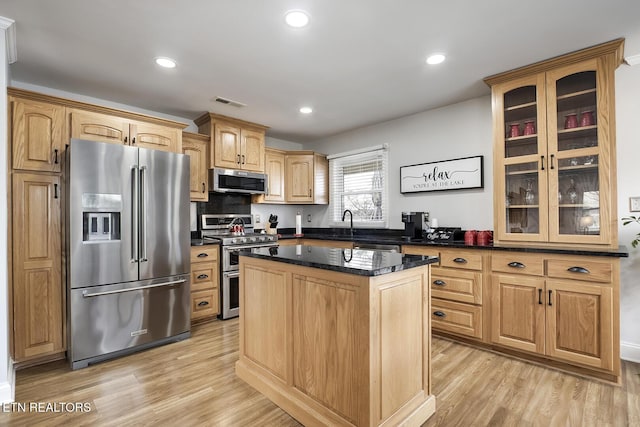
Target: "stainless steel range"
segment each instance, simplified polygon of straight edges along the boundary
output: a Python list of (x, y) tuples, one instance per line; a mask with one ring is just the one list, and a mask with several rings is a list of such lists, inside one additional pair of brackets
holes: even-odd
[(252, 216), (248, 214), (202, 214), (201, 219), (201, 238), (221, 241), (221, 258), (220, 297), (221, 305), (220, 318), (225, 319), (237, 317), (239, 313), (239, 257), (238, 253), (242, 250), (258, 247), (274, 247), (278, 245), (277, 236), (258, 233), (254, 232)]

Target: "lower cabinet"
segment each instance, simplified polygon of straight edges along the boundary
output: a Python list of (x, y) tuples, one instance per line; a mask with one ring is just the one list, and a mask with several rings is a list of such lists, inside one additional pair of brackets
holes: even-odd
[(619, 344), (619, 260), (590, 257), (577, 257), (546, 254), (542, 256), (517, 253), (501, 253), (492, 259), (492, 293), (491, 339), (494, 344), (542, 355), (579, 366), (595, 368), (620, 377)]
[(48, 356), (52, 356), (65, 351), (63, 323), (64, 315), (64, 290), (62, 281), (61, 196), (60, 179), (59, 175), (43, 174), (21, 173), (14, 172), (12, 176), (12, 282), (11, 293), (13, 302), (12, 323), (13, 360), (19, 363)]
[(219, 312), (219, 245), (191, 246), (191, 316), (192, 322), (201, 322), (215, 317)]

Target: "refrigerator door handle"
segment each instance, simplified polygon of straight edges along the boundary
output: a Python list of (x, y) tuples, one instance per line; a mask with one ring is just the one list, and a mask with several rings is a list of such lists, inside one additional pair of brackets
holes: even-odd
[(138, 165), (131, 166), (131, 183), (132, 189), (131, 194), (132, 212), (131, 225), (132, 223), (131, 240), (131, 254), (130, 263), (137, 263), (139, 260), (138, 233), (139, 233), (138, 226), (138, 202), (139, 198), (137, 176), (138, 178)]
[(149, 285), (111, 291), (98, 292), (92, 293), (88, 293), (87, 291), (83, 291), (82, 295), (84, 298), (100, 296), (120, 293), (143, 290), (153, 288), (170, 286), (187, 282), (185, 278), (180, 280), (178, 280), (161, 283)]
[(146, 174), (147, 166), (140, 166), (140, 198), (139, 196), (140, 203), (140, 212), (139, 216), (140, 220), (140, 244), (141, 248), (140, 255), (140, 262), (147, 262), (147, 235), (146, 212), (146, 205), (145, 201), (146, 195)]

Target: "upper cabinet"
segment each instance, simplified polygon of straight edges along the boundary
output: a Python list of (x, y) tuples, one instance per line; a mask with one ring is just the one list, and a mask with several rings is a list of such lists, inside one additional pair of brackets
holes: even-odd
[(614, 87), (614, 71), (622, 60), (623, 40), (615, 41), (484, 79), (492, 88), (494, 144), (494, 192), (495, 242), (532, 242), (587, 245), (604, 245), (617, 246)]
[(13, 169), (22, 170), (54, 172), (60, 172), (64, 130), (64, 106), (32, 100), (16, 98), (10, 98), (12, 152), (12, 163)]
[(328, 161), (325, 155), (304, 151), (299, 151), (294, 154), (288, 153), (285, 157), (285, 199), (287, 203), (302, 204), (329, 204), (328, 175)]
[(103, 142), (122, 144), (173, 152), (180, 152), (181, 142), (181, 129), (150, 123), (130, 120), (116, 116), (73, 109), (71, 113), (71, 138), (85, 139)]
[(265, 132), (267, 127), (211, 113), (206, 113), (194, 121), (199, 127), (199, 132), (212, 136), (210, 154), (209, 167), (244, 170), (264, 173), (265, 167), (264, 163), (265, 155)]
[(208, 201), (207, 176), (208, 172), (207, 165), (207, 150), (209, 143), (209, 137), (205, 135), (183, 132), (182, 139), (182, 152), (190, 157), (190, 197), (191, 201)]
[(277, 149), (265, 148), (265, 172), (268, 177), (268, 182), (267, 192), (265, 195), (255, 196), (254, 202), (277, 203), (285, 203), (285, 160), (286, 152)]

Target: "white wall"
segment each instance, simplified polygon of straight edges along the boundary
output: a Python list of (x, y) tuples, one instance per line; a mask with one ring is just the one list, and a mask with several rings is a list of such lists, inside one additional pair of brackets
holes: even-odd
[[(428, 211), (432, 218), (438, 218), (439, 226), (460, 226), (464, 229), (493, 229), (492, 146), (492, 125), (490, 97), (486, 96), (394, 120), (381, 123), (338, 135), (306, 145), (304, 147), (326, 154), (334, 154), (385, 143), (389, 144), (389, 163), (390, 171), (389, 182), (390, 198), (389, 202), (390, 228), (402, 230), (401, 211)], [(473, 156), (484, 155), (484, 188), (480, 189), (401, 194), (399, 170), (401, 166)], [(327, 207), (310, 207), (308, 210), (320, 224), (329, 224)]]
[(7, 253), (8, 246), (7, 233), (8, 226), (7, 219), (8, 202), (7, 195), (8, 148), (7, 133), (8, 126), (7, 119), (7, 99), (6, 90), (9, 74), (6, 47), (6, 28), (13, 25), (11, 21), (0, 16), (0, 325), (7, 325), (0, 328), (0, 403), (10, 402), (14, 401), (14, 371), (9, 357), (8, 328), (9, 323), (8, 314), (8, 276)]
[[(640, 197), (640, 139), (639, 134), (640, 102), (640, 65), (633, 66), (623, 65), (616, 70), (616, 114), (617, 146), (618, 186), (618, 209), (619, 219), (630, 215), (639, 216), (640, 212), (629, 212), (629, 197)], [(640, 246), (636, 249), (631, 248), (630, 243), (640, 231), (640, 224), (634, 224), (624, 227), (619, 220), (619, 243), (627, 246), (630, 251), (630, 258), (622, 258), (621, 267), (621, 351), (623, 359), (640, 362)]]

